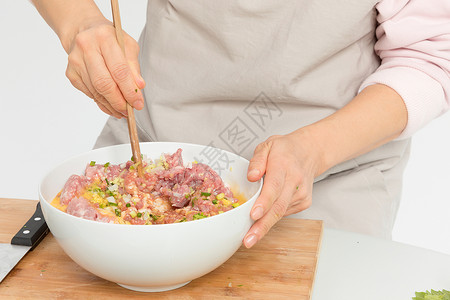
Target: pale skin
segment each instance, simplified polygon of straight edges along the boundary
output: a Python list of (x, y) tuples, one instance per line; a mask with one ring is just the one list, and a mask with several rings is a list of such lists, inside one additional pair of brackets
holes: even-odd
[[(311, 206), (313, 183), (315, 178), (333, 166), (367, 152), (398, 137), (406, 126), (408, 117), (407, 111), (403, 100), (394, 90), (385, 85), (377, 84), (366, 88), (345, 106), (331, 115), (317, 122), (285, 135), (273, 136), (257, 146), (249, 165), (247, 177), (249, 181), (256, 181), (265, 175), (263, 188), (251, 211), (251, 217), (255, 222), (244, 238), (243, 244), (248, 248), (254, 245), (284, 216), (300, 212)], [(61, 0), (32, 0), (39, 12), (57, 34), (68, 55), (68, 63), (66, 75), (74, 86), (94, 100), (102, 111), (117, 118), (126, 117), (126, 101), (134, 108), (139, 110), (143, 108), (144, 102), (140, 89), (144, 88), (145, 82), (140, 75), (138, 59), (139, 48), (137, 42), (125, 34), (125, 57), (116, 41), (113, 25), (100, 12), (92, 0), (65, 1)]]

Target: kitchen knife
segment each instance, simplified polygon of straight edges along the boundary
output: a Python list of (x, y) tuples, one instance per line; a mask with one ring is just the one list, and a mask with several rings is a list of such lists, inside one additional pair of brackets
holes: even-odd
[(39, 202), (33, 215), (11, 240), (11, 244), (0, 243), (0, 283), (28, 251), (34, 249), (44, 237), (45, 237), (49, 230), (47, 225), (44, 219), (40, 204)]

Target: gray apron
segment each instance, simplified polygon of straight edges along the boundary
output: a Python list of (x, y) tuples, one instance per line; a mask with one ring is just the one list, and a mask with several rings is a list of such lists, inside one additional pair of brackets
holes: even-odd
[[(136, 113), (140, 141), (173, 141), (194, 143), (212, 146), (230, 151), (250, 159), (257, 144), (275, 134), (285, 134), (328, 116), (345, 105), (356, 95), (363, 80), (377, 69), (380, 62), (374, 52), (376, 17), (375, 0), (339, 0), (269, 1), (150, 0), (148, 4), (147, 21), (139, 42), (141, 46), (140, 59), (142, 73), (147, 83), (144, 93), (147, 107)], [(401, 195), (402, 173), (409, 155), (410, 139), (391, 142), (363, 155), (335, 166), (315, 180), (312, 207), (292, 217), (322, 219), (326, 226), (390, 238)], [(97, 141), (95, 147), (129, 142), (126, 120), (110, 118)], [(205, 154), (204, 160), (208, 163), (218, 163)]]

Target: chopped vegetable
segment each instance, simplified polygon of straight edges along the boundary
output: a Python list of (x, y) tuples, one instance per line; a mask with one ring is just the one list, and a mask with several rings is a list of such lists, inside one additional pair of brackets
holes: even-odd
[(152, 219), (156, 221), (156, 220), (160, 217), (152, 214), (149, 215), (153, 218)]
[(213, 204), (217, 204), (218, 203), (217, 200), (213, 200), (212, 202)]
[(104, 164), (104, 167), (107, 168), (109, 167), (110, 163), (111, 162), (106, 162), (108, 163)]
[(90, 166), (95, 166), (96, 161), (95, 163), (95, 161), (91, 161), (90, 164)]
[(432, 289), (430, 290), (432, 291), (420, 292), (415, 292), (415, 297), (412, 297), (413, 300), (450, 300), (450, 291), (444, 289), (441, 291), (436, 291)]
[(115, 212), (116, 216), (120, 217), (121, 215), (121, 210), (119, 209), (115, 209)]
[(139, 219), (142, 215), (143, 214), (139, 212), (138, 214), (137, 212), (137, 216)]
[(205, 192), (201, 192), (201, 196), (203, 196), (207, 197), (211, 195), (211, 193)]
[(194, 215), (193, 214), (193, 219), (196, 220), (206, 218), (207, 216), (202, 213), (198, 213)]
[(223, 194), (225, 193), (221, 193), (217, 195), (216, 198), (218, 200), (219, 200), (223, 199), (225, 195)]
[(138, 215), (137, 214), (136, 211), (131, 211), (130, 214), (131, 217), (134, 218)]
[(127, 202), (126, 207), (130, 207), (131, 205), (132, 204), (128, 203)]

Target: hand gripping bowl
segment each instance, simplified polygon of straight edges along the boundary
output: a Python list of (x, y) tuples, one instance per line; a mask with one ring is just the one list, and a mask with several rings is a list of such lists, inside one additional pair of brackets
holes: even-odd
[(215, 166), (221, 167), (220, 174), (226, 184), (246, 196), (247, 202), (227, 212), (212, 217), (188, 222), (156, 225), (128, 225), (101, 223), (72, 216), (53, 207), (49, 204), (62, 188), (71, 174), (83, 174), (85, 166), (91, 161), (121, 163), (130, 159), (130, 145), (126, 144), (96, 149), (69, 159), (52, 169), (41, 182), (39, 188), (40, 201), (46, 221), (52, 233), (63, 250), (79, 265), (93, 274), (132, 290), (148, 292), (166, 291), (180, 287), (199, 277), (203, 276), (218, 267), (232, 256), (240, 246), (244, 236), (252, 224), (250, 211), (262, 187), (262, 180), (254, 183), (248, 181), (246, 175), (249, 162), (244, 158), (229, 152), (199, 145), (163, 142), (156, 143), (141, 143), (141, 152), (151, 158), (159, 158), (162, 153), (173, 153), (179, 148), (183, 148), (183, 159), (185, 163), (198, 160), (208, 151), (220, 151), (220, 163), (211, 163), (212, 168), (219, 171)]

